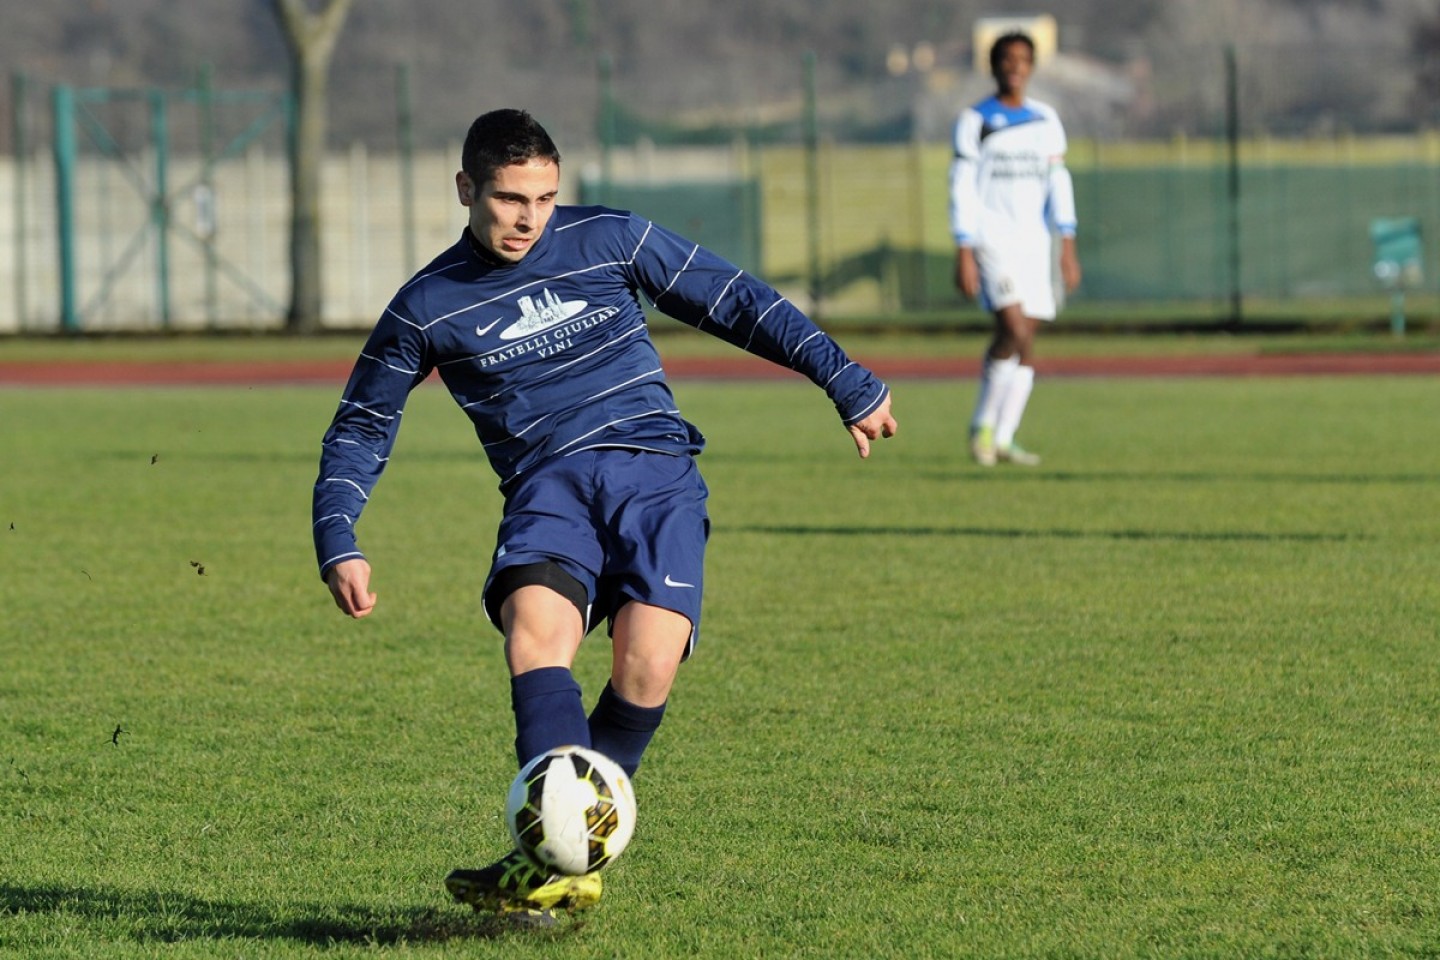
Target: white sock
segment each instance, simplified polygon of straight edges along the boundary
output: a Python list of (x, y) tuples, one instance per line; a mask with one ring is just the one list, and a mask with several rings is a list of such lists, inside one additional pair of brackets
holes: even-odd
[(987, 355), (983, 362), (978, 395), (971, 423), (971, 430), (996, 427), (1003, 401), (1010, 389), (1016, 372), (1019, 368), (1019, 359), (1015, 356), (999, 360), (991, 358)]
[(997, 447), (1007, 447), (1011, 445), (1018, 429), (1033, 388), (1035, 370), (1030, 366), (1020, 366), (1018, 363), (1009, 381), (1008, 388), (1000, 403), (995, 426), (995, 440)]

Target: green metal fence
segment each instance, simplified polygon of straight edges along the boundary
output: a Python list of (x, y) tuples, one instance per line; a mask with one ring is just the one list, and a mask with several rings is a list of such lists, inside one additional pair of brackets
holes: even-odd
[[(1334, 298), (1372, 295), (1378, 290), (1371, 266), (1370, 220), (1384, 216), (1417, 216), (1426, 232), (1440, 226), (1440, 169), (1411, 164), (1386, 167), (1274, 166), (1242, 169), (1235, 207), (1239, 227), (1232, 233), (1228, 217), (1231, 206), (1224, 169), (1162, 169), (1092, 170), (1076, 176), (1077, 203), (1086, 222), (1081, 249), (1086, 261), (1086, 295), (1099, 300), (1199, 300), (1228, 296), (1237, 282), (1242, 295), (1276, 299)], [(1238, 245), (1239, 276), (1231, 276), (1231, 252)]]
[[(1375, 274), (1371, 222), (1384, 218), (1413, 218), (1422, 237), (1440, 236), (1440, 137), (1420, 134), (1407, 137), (1299, 140), (1202, 141), (1071, 144), (1085, 281), (1061, 318), (1096, 325), (1386, 322), (1396, 292)], [(170, 124), (205, 113), (202, 91), (119, 95), (58, 87), (52, 102), (57, 133), (52, 164), (29, 152), (16, 164), (7, 235), (0, 239), (0, 280), (8, 279), (17, 296), (0, 306), (0, 333), (140, 329), (272, 328), (287, 294), (283, 239), (288, 200), (277, 116), (283, 97), (237, 99), (229, 130), (211, 141), (177, 138)], [(987, 324), (989, 319), (955, 292), (947, 209), (949, 148), (937, 143), (839, 144), (822, 139), (804, 144), (733, 143), (702, 148), (623, 147), (567, 150), (568, 198), (631, 208), (712, 248), (770, 281), (826, 323), (925, 327)], [(398, 157), (353, 149), (329, 157), (326, 182), (327, 323), (364, 327), (420, 259), (452, 241), (464, 217), (453, 196), (454, 148)], [(1440, 315), (1440, 269), (1423, 263), (1405, 304), (1412, 326), (1435, 326)], [(128, 128), (101, 114), (101, 106), (132, 111)]]
[[(1185, 160), (1156, 161), (1153, 148), (1129, 152), (1108, 144), (1109, 162), (1082, 145), (1072, 166), (1081, 226), (1078, 243), (1085, 279), (1065, 313), (1098, 323), (1195, 321), (1219, 323), (1381, 320), (1386, 314), (1389, 291), (1374, 272), (1370, 223), (1378, 217), (1416, 218), (1423, 236), (1440, 232), (1440, 162), (1417, 159), (1358, 158), (1352, 162), (1303, 160), (1332, 152), (1326, 143), (1310, 148), (1291, 142), (1285, 159), (1264, 159), (1262, 145), (1247, 144), (1233, 172), (1222, 151), (1189, 143)], [(831, 147), (822, 153), (819, 264), (823, 313), (832, 319), (897, 317), (899, 323), (926, 324), (984, 320), (957, 296), (953, 283), (953, 247), (947, 223), (947, 149), (932, 144), (893, 147)], [(805, 162), (798, 149), (764, 151), (759, 162), (765, 193), (766, 275), (802, 295), (807, 289)], [(1440, 297), (1440, 270), (1426, 269), (1410, 300), (1421, 320), (1435, 314)], [(1421, 154), (1429, 148), (1418, 140), (1407, 153)]]
[(737, 265), (754, 272), (764, 269), (761, 234), (760, 184), (755, 179), (647, 184), (582, 178), (580, 185), (580, 202), (632, 210), (679, 233), (725, 257)]
[[(1083, 96), (1059, 103), (1070, 133), (1085, 280), (1062, 317), (1094, 324), (1384, 321), (1397, 291), (1374, 271), (1371, 224), (1382, 219), (1414, 220), (1421, 238), (1440, 232), (1440, 134), (1423, 131), (1407, 97), (1410, 48), (1219, 46), (1180, 36), (1145, 53), (1142, 84), (1103, 110)], [(825, 322), (926, 326), (989, 323), (954, 290), (947, 208), (948, 126), (959, 106), (991, 85), (962, 58), (927, 73), (836, 91), (837, 69), (806, 54), (787, 71), (758, 73), (737, 64), (698, 64), (691, 80), (726, 103), (696, 112), (600, 62), (572, 68), (592, 71), (597, 115), (560, 121), (566, 198), (633, 208), (758, 272)], [(12, 77), (10, 182), (0, 199), (0, 285), (13, 291), (0, 305), (0, 332), (271, 328), (281, 321), (289, 291), (286, 241), (285, 94), (214, 89), (205, 71), (192, 89), (94, 90)], [(327, 159), (323, 203), (326, 325), (363, 327), (412, 269), (454, 238), (463, 218), (452, 191), (459, 145), (414, 144), (409, 70), (396, 75), (394, 125), (371, 143), (337, 143)], [(1440, 270), (1423, 263), (1404, 292), (1413, 322), (1440, 327)], [(1111, 63), (1107, 77), (1127, 85), (1135, 76)]]
[[(273, 314), (281, 308), (241, 265), (224, 254), (216, 242), (215, 183), (218, 166), (239, 157), (273, 127), (286, 128), (290, 113), (290, 98), (275, 93), (214, 90), (205, 77), (196, 87), (182, 90), (54, 87), (52, 96), (59, 281), (60, 327), (69, 333), (84, 330), (86, 317), (102, 310), (126, 276), (140, 270), (153, 281), (153, 315), (161, 328), (169, 328), (174, 317), (172, 290), (172, 240), (189, 245), (197, 255), (204, 275), (205, 311), (210, 324), (218, 323), (218, 285), (225, 279)], [(79, 243), (81, 210), (120, 211), (103, 231), (106, 249), (85, 257)], [(188, 170), (178, 172), (172, 161), (175, 107), (193, 110), (196, 135), (185, 151)], [(217, 135), (216, 111), (237, 106), (246, 109), (248, 123), (233, 134)], [(79, 173), (83, 156), (94, 159), (94, 168), (108, 172), (104, 189), (86, 188)], [(118, 105), (138, 108), (138, 117), (104, 110)], [(175, 216), (182, 203), (192, 207), (189, 218)]]

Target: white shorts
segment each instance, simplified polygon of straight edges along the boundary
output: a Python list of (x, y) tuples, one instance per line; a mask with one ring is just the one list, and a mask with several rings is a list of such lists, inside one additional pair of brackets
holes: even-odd
[(974, 248), (981, 281), (981, 306), (993, 313), (1018, 303), (1026, 317), (1053, 322), (1057, 313), (1058, 301), (1049, 235), (1041, 239), (1033, 239), (1023, 246), (1001, 247), (987, 244)]

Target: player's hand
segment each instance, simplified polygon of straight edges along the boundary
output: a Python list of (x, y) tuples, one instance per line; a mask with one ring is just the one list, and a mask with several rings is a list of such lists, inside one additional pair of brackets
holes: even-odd
[(861, 458), (868, 458), (870, 454), (870, 440), (893, 437), (899, 428), (897, 422), (891, 413), (891, 398), (888, 392), (881, 405), (867, 417), (848, 427)]
[(327, 573), (326, 582), (339, 609), (347, 615), (357, 619), (367, 616), (372, 612), (377, 600), (376, 595), (369, 591), (371, 568), (368, 562), (361, 557), (336, 563)]
[(955, 284), (965, 298), (974, 300), (978, 297), (980, 290), (980, 278), (978, 264), (972, 248), (968, 247), (959, 247), (956, 252), (955, 269)]

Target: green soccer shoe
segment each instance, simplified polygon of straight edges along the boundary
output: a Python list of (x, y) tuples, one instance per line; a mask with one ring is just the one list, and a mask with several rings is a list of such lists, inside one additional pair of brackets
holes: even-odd
[(457, 902), (468, 903), (474, 910), (506, 915), (522, 914), (531, 915), (558, 910), (571, 912), (588, 908), (599, 902), (603, 889), (602, 877), (598, 872), (580, 876), (550, 873), (515, 850), (488, 866), (477, 870), (456, 869), (444, 879), (447, 890)]

